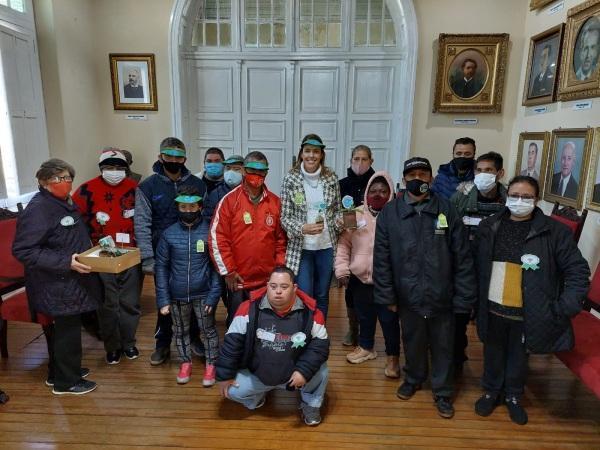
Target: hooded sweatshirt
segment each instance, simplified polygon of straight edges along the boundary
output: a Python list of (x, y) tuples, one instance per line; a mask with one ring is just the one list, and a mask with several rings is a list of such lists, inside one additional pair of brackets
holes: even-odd
[(367, 195), (370, 187), (374, 180), (379, 177), (384, 177), (390, 189), (390, 193), (388, 202), (394, 198), (393, 181), (387, 172), (383, 171), (378, 171), (373, 174), (368, 183), (364, 195), (364, 204), (357, 209), (357, 229), (347, 229), (340, 235), (334, 265), (336, 278), (343, 278), (352, 274), (358, 278), (363, 284), (373, 284), (372, 273), (373, 275), (373, 250), (374, 246), (376, 217), (370, 211), (367, 205)]

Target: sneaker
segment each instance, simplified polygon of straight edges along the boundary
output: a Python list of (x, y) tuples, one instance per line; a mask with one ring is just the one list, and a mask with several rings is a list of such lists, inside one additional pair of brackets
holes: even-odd
[[(54, 386), (54, 375), (49, 375), (46, 380), (45, 383), (46, 386), (50, 387)], [(85, 378), (89, 375), (90, 371), (89, 368), (83, 368), (83, 366), (80, 370), (80, 374), (81, 378)]]
[(191, 377), (192, 371), (192, 363), (190, 362), (186, 362), (181, 364), (179, 372), (177, 376), (177, 383), (180, 384), (185, 384), (189, 382)]
[(486, 417), (492, 414), (495, 408), (499, 405), (500, 401), (500, 396), (496, 394), (491, 394), (487, 392), (477, 400), (475, 404), (475, 413), (483, 417)]
[(119, 364), (122, 352), (120, 351), (122, 350), (117, 350), (115, 351), (107, 352), (106, 356), (106, 360), (107, 364), (112, 365), (114, 365)]
[(150, 358), (150, 363), (154, 366), (162, 364), (170, 358), (170, 349), (167, 347), (159, 347), (161, 348), (156, 348), (156, 349), (152, 354)]
[(301, 414), (303, 418), (306, 425), (311, 426), (315, 426), (321, 423), (320, 408), (310, 406), (306, 403), (302, 402), (300, 406)]
[(415, 393), (416, 391), (421, 389), (421, 385), (419, 384), (415, 385), (406, 381), (398, 388), (397, 393), (397, 397), (403, 400), (407, 400), (411, 398)]
[(520, 425), (525, 425), (528, 421), (528, 416), (525, 410), (520, 403), (519, 398), (513, 396), (506, 398), (505, 402), (508, 409), (509, 415), (512, 421), (513, 422)]
[(359, 364), (369, 360), (376, 359), (377, 355), (376, 351), (363, 349), (361, 346), (357, 346), (354, 351), (346, 355), (346, 359), (353, 364)]
[(193, 341), (191, 344), (191, 348), (192, 352), (196, 357), (201, 358), (205, 358), (205, 350), (204, 346), (200, 340), (196, 340), (198, 341)]
[(206, 364), (206, 366), (204, 374), (202, 383), (204, 387), (210, 387), (214, 385), (216, 381), (216, 367), (212, 364)]
[(133, 346), (133, 347), (126, 349), (123, 352), (128, 359), (133, 360), (138, 358), (140, 354), (138, 349), (136, 348), (138, 347)]
[(435, 396), (434, 399), (438, 412), (441, 417), (449, 419), (453, 417), (455, 411), (451, 401), (449, 397), (443, 396)]
[(400, 376), (399, 356), (388, 356), (386, 366), (384, 370), (385, 376), (389, 378), (399, 378)]
[(52, 393), (56, 395), (83, 395), (88, 393), (96, 389), (97, 385), (95, 382), (86, 380), (85, 379), (81, 379), (69, 388), (63, 389), (58, 389), (55, 385), (53, 388)]

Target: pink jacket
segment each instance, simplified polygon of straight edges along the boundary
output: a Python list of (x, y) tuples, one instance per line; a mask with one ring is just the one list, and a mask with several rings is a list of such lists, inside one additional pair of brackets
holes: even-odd
[(373, 250), (374, 246), (376, 217), (372, 215), (367, 206), (367, 194), (371, 184), (376, 177), (384, 177), (387, 181), (390, 188), (390, 195), (388, 202), (394, 198), (393, 181), (386, 171), (377, 171), (370, 179), (367, 185), (365, 192), (364, 204), (357, 209), (357, 217), (358, 229), (345, 229), (339, 238), (338, 243), (334, 266), (336, 278), (343, 278), (352, 274), (358, 278), (362, 283), (369, 284), (373, 284), (372, 276), (373, 270)]

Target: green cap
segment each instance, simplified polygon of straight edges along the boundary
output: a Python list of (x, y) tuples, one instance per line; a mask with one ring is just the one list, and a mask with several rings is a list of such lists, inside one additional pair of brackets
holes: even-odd
[(226, 159), (223, 163), (225, 165), (239, 164), (243, 164), (244, 161), (244, 157), (240, 155), (232, 155)]
[(309, 139), (307, 140), (302, 142), (302, 146), (307, 144), (323, 148), (327, 147), (322, 143), (315, 139)]
[(268, 164), (262, 161), (249, 161), (244, 163), (244, 167), (253, 169), (258, 170), (268, 170)]
[(195, 195), (189, 196), (191, 195), (180, 195), (175, 198), (175, 202), (180, 203), (192, 204), (193, 203), (201, 203), (202, 201), (202, 197)]
[(160, 153), (176, 157), (186, 157), (186, 152), (184, 149), (172, 147), (165, 147), (160, 150)]

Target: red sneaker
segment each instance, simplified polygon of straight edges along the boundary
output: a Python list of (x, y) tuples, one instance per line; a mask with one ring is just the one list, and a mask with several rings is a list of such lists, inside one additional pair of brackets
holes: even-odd
[(181, 364), (179, 372), (177, 376), (177, 383), (180, 384), (185, 384), (189, 382), (191, 377), (192, 369), (192, 363), (190, 362), (186, 362)]
[(216, 381), (216, 367), (212, 364), (206, 364), (206, 366), (204, 374), (202, 383), (204, 387), (209, 387), (214, 385)]

